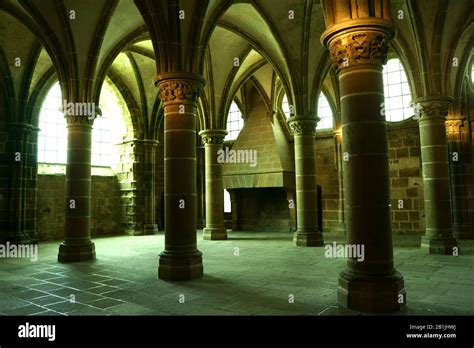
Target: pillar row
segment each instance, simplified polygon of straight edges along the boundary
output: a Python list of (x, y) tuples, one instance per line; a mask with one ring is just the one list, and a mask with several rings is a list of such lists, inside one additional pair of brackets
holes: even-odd
[(293, 241), (296, 246), (321, 246), (324, 244), (322, 234), (319, 229), (318, 224), (318, 210), (317, 193), (316, 170), (315, 138), (316, 124), (319, 119), (315, 117), (309, 118), (294, 116), (288, 122), (294, 136), (295, 162), (296, 203), (297, 217), (297, 228), (294, 234)]
[(197, 203), (196, 198), (197, 187), (196, 178), (196, 129), (197, 103), (205, 81), (196, 74), (186, 73), (166, 73), (156, 77), (155, 83), (159, 90), (159, 94), (164, 106), (164, 163), (165, 227), (165, 249), (160, 255), (158, 273), (159, 279), (170, 280), (188, 280), (203, 277), (202, 253), (197, 249), (196, 226)]
[(358, 8), (352, 8), (349, 1), (343, 2), (326, 0), (324, 4), (327, 29), (323, 34), (321, 40), (329, 48), (333, 64), (339, 79), (342, 122), (342, 146), (345, 216), (347, 243), (352, 249), (359, 248), (363, 257), (348, 255), (347, 268), (339, 275), (338, 300), (340, 306), (364, 312), (382, 313), (399, 311), (405, 307), (406, 301), (403, 276), (394, 269), (391, 227), (391, 215), (386, 121), (381, 108), (384, 101), (382, 67), (385, 63), (389, 40), (394, 37), (394, 30), (390, 18), (390, 1), (383, 1), (383, 9), (378, 2), (366, 3)]
[(95, 259), (95, 247), (91, 239), (90, 226), (91, 228), (91, 144), (93, 120), (85, 116), (72, 116), (66, 116), (68, 136), (65, 193), (65, 238), (59, 247), (58, 262), (75, 262)]
[(216, 130), (206, 130), (199, 132), (205, 145), (205, 187), (206, 191), (205, 196), (206, 225), (203, 231), (203, 239), (208, 240), (227, 240), (227, 232), (224, 226), (224, 205), (223, 164), (218, 162), (219, 153), (222, 149), (223, 140), (228, 131), (215, 129)]
[(415, 100), (415, 109), (419, 117), (420, 143), (421, 149), (424, 195), (425, 221), (426, 231), (421, 241), (421, 249), (431, 254), (442, 254), (451, 255), (458, 253), (457, 241), (453, 236), (451, 208), (450, 185), (447, 141), (445, 121), (451, 101), (450, 97), (423, 97)]

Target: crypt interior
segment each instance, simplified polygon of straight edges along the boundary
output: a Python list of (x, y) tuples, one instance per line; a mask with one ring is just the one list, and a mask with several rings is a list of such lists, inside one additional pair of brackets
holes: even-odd
[[(0, 315), (363, 315), (373, 313), (403, 315), (474, 314), (474, 103), (473, 2), (465, 0), (6, 0), (0, 2), (0, 245)], [(364, 246), (362, 259), (346, 255), (352, 246)], [(31, 257), (10, 252), (28, 245)]]

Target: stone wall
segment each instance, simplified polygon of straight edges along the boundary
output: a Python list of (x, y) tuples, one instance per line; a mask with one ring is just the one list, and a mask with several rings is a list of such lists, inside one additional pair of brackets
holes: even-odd
[(315, 145), (316, 151), (316, 166), (317, 184), (321, 186), (322, 192), (323, 226), (323, 232), (331, 231), (333, 228), (337, 227), (339, 220), (339, 191), (338, 176), (336, 164), (335, 149), (335, 140), (332, 131), (317, 132)]
[[(423, 185), (421, 169), (421, 158), (418, 123), (412, 119), (407, 121), (388, 125), (390, 183), (392, 211), (392, 233), (397, 234), (424, 234)], [(243, 172), (238, 178), (239, 182), (231, 181), (229, 165), (224, 172), (225, 186), (235, 192), (236, 203), (239, 207), (236, 225), (241, 229), (259, 229), (251, 226), (252, 221), (262, 228), (268, 228), (269, 223), (260, 221), (265, 215), (278, 221), (289, 217), (288, 209), (280, 211), (280, 202), (274, 202), (272, 207), (272, 195), (276, 192), (271, 190), (250, 191), (240, 189), (256, 187), (280, 187), (280, 194), (288, 200), (287, 189), (282, 180), (274, 182), (270, 180), (274, 174), (271, 166), (265, 169), (260, 167), (259, 176), (269, 179), (263, 183), (253, 181), (243, 167), (238, 169)], [(338, 227), (340, 218), (339, 191), (337, 160), (335, 148), (336, 142), (332, 131), (317, 131), (315, 145), (316, 153), (317, 183), (322, 187), (323, 232), (330, 232)], [(266, 118), (266, 114), (255, 115), (251, 113), (250, 116), (255, 118), (259, 122), (248, 120), (238, 139), (239, 148), (254, 147), (260, 142), (275, 145), (275, 139), (282, 141), (282, 137), (266, 140), (266, 133), (262, 133), (258, 138), (245, 136), (257, 127), (264, 129), (264, 122), (271, 124), (270, 119)], [(288, 230), (289, 225), (280, 221), (275, 223), (276, 230)], [(289, 142), (286, 151), (290, 152), (286, 157), (293, 158), (293, 143)], [(272, 153), (273, 160), (278, 159), (277, 153)], [(254, 200), (261, 203), (254, 205)], [(259, 156), (259, 162), (263, 159)], [(266, 200), (265, 195), (269, 195)]]
[(391, 192), (392, 218), (392, 227), (393, 233), (402, 234), (424, 234), (424, 201), (423, 182), (421, 170), (421, 157), (418, 122), (414, 120), (409, 120), (396, 124), (391, 124), (388, 129), (389, 151), (389, 161)]
[[(39, 241), (52, 240), (62, 240), (64, 236), (64, 204), (65, 174), (39, 174), (37, 184), (37, 233)], [(116, 176), (97, 176), (93, 175), (92, 179), (91, 216), (91, 233), (92, 237), (123, 234), (119, 185)]]

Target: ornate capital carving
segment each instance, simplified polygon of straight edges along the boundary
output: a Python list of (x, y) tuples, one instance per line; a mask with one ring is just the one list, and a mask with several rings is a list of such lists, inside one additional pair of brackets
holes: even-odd
[(319, 118), (307, 118), (295, 117), (291, 117), (288, 122), (290, 128), (293, 134), (298, 135), (313, 135), (313, 137), (316, 133), (316, 127), (317, 123), (319, 120)]
[(382, 65), (386, 63), (389, 37), (386, 33), (379, 31), (366, 31), (364, 32), (352, 32), (338, 36), (329, 42), (329, 48), (334, 68), (337, 72), (355, 65), (370, 64), (377, 64)]
[(92, 127), (95, 117), (82, 116), (78, 116), (66, 115), (68, 116), (64, 116), (68, 125), (81, 125), (88, 126)]
[(215, 129), (216, 130), (204, 130), (199, 133), (201, 137), (204, 144), (223, 144), (223, 140), (227, 134), (227, 132), (228, 131)]
[(421, 121), (425, 120), (436, 119), (446, 119), (452, 99), (449, 97), (440, 97), (435, 99), (431, 99), (424, 97), (426, 98), (420, 98), (416, 100), (412, 103), (415, 113), (415, 117)]
[(205, 82), (204, 79), (197, 75), (186, 73), (170, 73), (166, 74), (158, 75), (155, 80), (155, 84), (159, 89), (159, 95), (161, 100), (165, 103), (177, 103), (186, 102), (197, 103), (199, 97), (200, 97)]
[(449, 119), (447, 120), (446, 121), (446, 127), (447, 133), (461, 133), (464, 128), (464, 119)]

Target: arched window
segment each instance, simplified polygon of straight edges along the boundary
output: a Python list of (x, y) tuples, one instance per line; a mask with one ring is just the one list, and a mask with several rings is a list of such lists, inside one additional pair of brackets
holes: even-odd
[(51, 163), (62, 164), (66, 163), (67, 157), (67, 132), (66, 121), (62, 112), (61, 113), (62, 99), (62, 95), (59, 83), (55, 83), (49, 91), (42, 105), (42, 106), (39, 118), (39, 125), (40, 131), (38, 135), (38, 162), (45, 163)]
[(389, 59), (387, 63), (383, 68), (383, 73), (384, 91), (385, 99), (384, 104), (386, 121), (393, 122), (401, 121), (413, 116), (414, 112), (412, 107), (410, 107), (411, 97), (410, 89), (405, 71), (399, 59)]
[(233, 101), (230, 107), (227, 119), (227, 130), (228, 134), (225, 138), (226, 141), (230, 141), (235, 140), (238, 136), (244, 124), (242, 117), (242, 114), (237, 104)]
[(92, 137), (92, 164), (96, 166), (105, 166), (109, 167), (114, 165), (114, 155), (115, 153), (113, 145), (120, 142), (127, 131), (124, 123), (120, 115), (124, 112), (120, 106), (120, 101), (117, 95), (118, 91), (114, 92), (111, 85), (106, 81), (102, 86), (100, 98), (100, 107), (102, 112), (102, 116), (98, 117), (94, 120)]
[[(39, 124), (40, 131), (38, 137), (38, 162), (42, 163), (65, 164), (67, 160), (67, 124), (61, 109), (63, 105), (60, 86), (57, 81), (50, 89), (43, 103), (42, 108), (40, 113)], [(109, 85), (105, 83), (102, 89), (101, 98), (101, 102), (102, 116), (98, 116), (94, 121), (92, 135), (92, 154), (91, 163), (95, 166), (112, 166), (111, 160), (113, 151), (112, 145), (120, 136), (126, 132), (124, 125), (120, 118), (115, 116), (120, 115), (121, 110), (118, 105), (118, 97), (112, 91)]]
[(230, 193), (226, 190), (224, 190), (224, 213), (230, 213), (231, 211), (231, 202)]
[(319, 97), (318, 106), (318, 116), (320, 119), (317, 126), (317, 130), (328, 129), (332, 129), (333, 127), (333, 115), (332, 110), (330, 106), (326, 97), (323, 92), (321, 92)]
[[(324, 94), (323, 95), (322, 91), (319, 97), (318, 108), (318, 115), (321, 119), (318, 124), (317, 128), (318, 130), (325, 129), (333, 129), (333, 117), (332, 110)], [(288, 100), (286, 94), (282, 97), (282, 109), (285, 114), (287, 118), (290, 117), (290, 108)]]
[(282, 102), (282, 109), (286, 117), (289, 118), (291, 115), (289, 102), (286, 93), (283, 97)]

